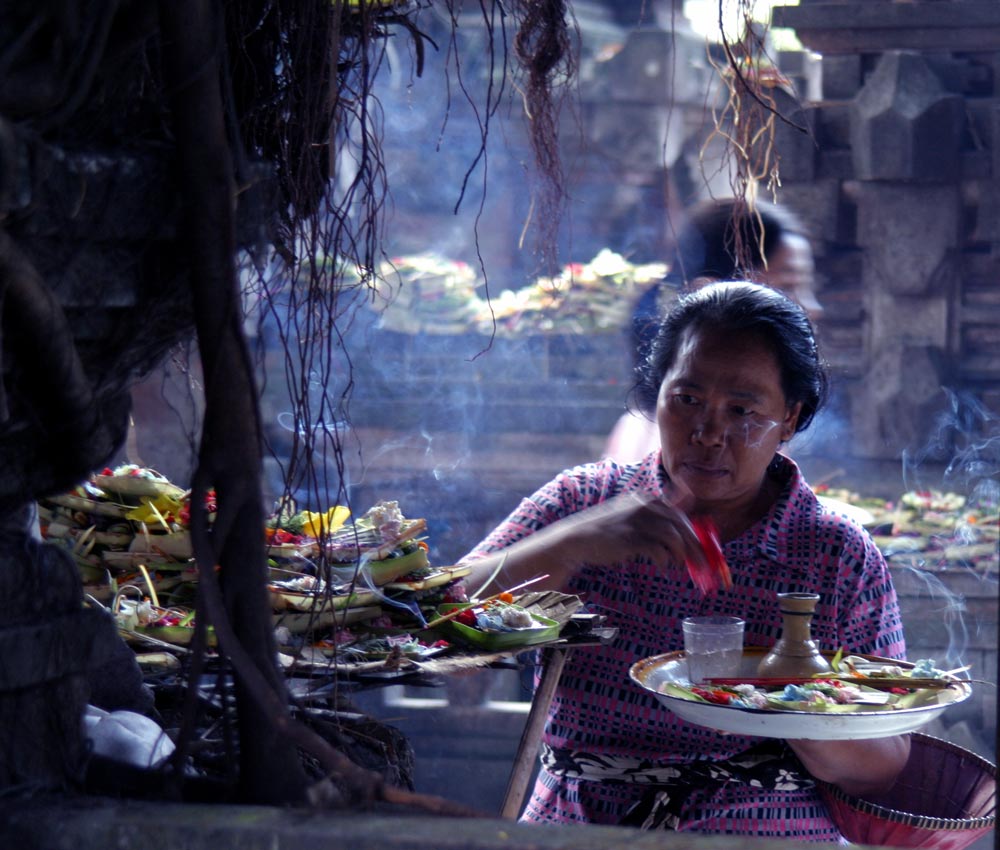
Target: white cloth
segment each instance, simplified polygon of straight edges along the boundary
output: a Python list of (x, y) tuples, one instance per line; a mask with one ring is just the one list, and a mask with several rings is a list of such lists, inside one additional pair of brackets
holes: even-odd
[(94, 752), (107, 758), (142, 768), (156, 767), (173, 753), (175, 746), (164, 730), (153, 720), (139, 713), (123, 710), (109, 712), (88, 704), (83, 720), (85, 737), (92, 743)]

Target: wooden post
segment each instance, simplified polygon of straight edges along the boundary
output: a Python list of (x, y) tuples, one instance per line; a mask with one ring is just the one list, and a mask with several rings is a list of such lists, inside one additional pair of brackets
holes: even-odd
[(545, 648), (542, 652), (543, 671), (538, 687), (535, 692), (510, 776), (501, 809), (501, 817), (513, 820), (517, 818), (523, 804), (528, 784), (532, 775), (541, 735), (552, 699), (566, 660), (573, 648), (566, 646)]

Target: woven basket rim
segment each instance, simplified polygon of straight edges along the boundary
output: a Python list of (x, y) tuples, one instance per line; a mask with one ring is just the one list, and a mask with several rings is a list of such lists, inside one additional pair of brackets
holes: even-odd
[[(862, 813), (882, 817), (895, 823), (905, 823), (912, 826), (937, 830), (964, 830), (994, 826), (996, 819), (995, 814), (976, 818), (945, 818), (913, 814), (871, 802), (848, 794), (833, 784), (817, 780), (817, 785), (827, 794), (840, 802), (846, 803)], [(998, 773), (997, 766), (985, 758), (963, 747), (924, 733), (913, 733), (912, 737), (917, 738), (931, 746), (952, 751), (974, 762), (996, 780)]]

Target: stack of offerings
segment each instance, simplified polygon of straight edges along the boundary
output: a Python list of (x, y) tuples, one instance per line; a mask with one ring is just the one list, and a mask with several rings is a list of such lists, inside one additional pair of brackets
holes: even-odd
[[(294, 656), (342, 657), (350, 647), (349, 657), (358, 657), (360, 646), (404, 645), (419, 655), (438, 642), (431, 635), (417, 636), (431, 611), (442, 601), (459, 601), (465, 599), (460, 579), (469, 573), (469, 568), (431, 566), (428, 556), (429, 547), (423, 536), (427, 520), (405, 518), (396, 501), (380, 501), (352, 522), (344, 522), (344, 508), (332, 508), (323, 516), (312, 515), (303, 528), (300, 514), (278, 514), (268, 522), (280, 539), (292, 534), (291, 546), (312, 539), (316, 547), (313, 557), (285, 559), (272, 545), (269, 560), (272, 579), (268, 586), (275, 614), (276, 633), (282, 650)], [(299, 537), (300, 530), (309, 536)]]
[[(179, 487), (154, 470), (130, 464), (102, 470), (68, 492), (50, 496), (38, 501), (39, 530), (43, 539), (65, 547), (73, 557), (80, 574), (87, 604), (105, 606), (113, 613), (124, 637), (131, 642), (149, 645), (183, 646), (191, 642), (194, 632), (193, 604), (197, 574), (192, 559), (190, 533), (190, 492)], [(205, 495), (210, 522), (215, 512), (215, 493)]]
[(382, 329), (410, 334), (456, 335), (470, 333), (506, 337), (541, 334), (617, 333), (627, 324), (632, 306), (642, 292), (659, 282), (668, 271), (664, 263), (634, 265), (615, 252), (603, 248), (589, 263), (568, 263), (554, 277), (541, 277), (522, 287), (489, 295), (486, 281), (477, 277), (474, 265), (428, 253), (397, 257), (379, 266), (376, 303)]
[[(118, 587), (141, 580), (146, 586), (152, 581), (160, 598), (189, 592), (184, 586), (194, 580), (189, 527), (190, 517), (190, 494), (153, 470), (133, 465), (125, 465), (112, 469), (105, 469), (69, 491), (44, 498), (38, 501), (39, 528), (43, 539), (66, 546), (79, 568), (86, 594), (104, 603), (110, 602)], [(214, 493), (209, 492), (206, 504), (210, 517), (215, 512)]]
[(969, 495), (930, 489), (905, 491), (897, 501), (865, 497), (845, 488), (816, 487), (816, 494), (836, 499), (861, 509), (869, 514), (870, 519), (864, 523), (890, 565), (929, 571), (972, 570), (977, 573), (995, 575), (1000, 568), (1000, 504), (995, 493), (987, 488)]
[[(396, 502), (380, 502), (352, 522), (350, 509), (337, 505), (322, 513), (285, 508), (268, 518), (263, 534), (267, 547), (269, 596), (275, 630), (284, 649), (315, 642), (355, 641), (354, 627), (419, 628), (422, 607), (462, 598), (456, 584), (469, 570), (456, 567), (433, 568), (429, 562), (425, 520), (404, 518)], [(66, 547), (80, 572), (87, 604), (104, 606), (114, 614), (124, 638), (135, 646), (187, 646), (194, 635), (194, 605), (197, 576), (190, 539), (190, 493), (151, 469), (126, 465), (102, 471), (68, 492), (38, 500), (39, 528), (44, 540)], [(205, 497), (210, 522), (216, 511), (214, 490)]]

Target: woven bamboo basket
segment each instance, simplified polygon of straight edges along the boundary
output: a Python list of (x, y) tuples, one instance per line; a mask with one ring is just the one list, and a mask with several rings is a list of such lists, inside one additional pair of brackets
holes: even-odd
[(997, 767), (989, 761), (956, 745), (922, 733), (913, 733), (911, 752), (906, 768), (890, 792), (864, 799), (849, 796), (834, 786), (824, 783), (817, 784), (834, 821), (848, 840), (856, 844), (940, 850), (961, 850), (994, 829)]

